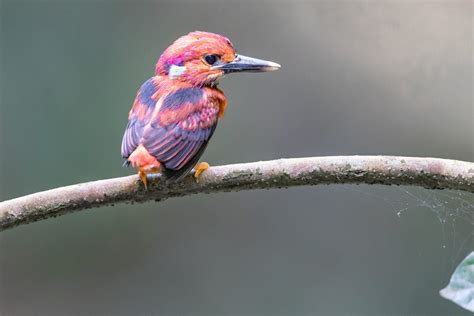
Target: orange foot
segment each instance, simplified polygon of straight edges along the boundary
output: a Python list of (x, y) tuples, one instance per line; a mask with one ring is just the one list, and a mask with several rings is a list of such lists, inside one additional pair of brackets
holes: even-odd
[(144, 171), (140, 169), (138, 173), (138, 175), (142, 182), (145, 188), (146, 191), (148, 187), (148, 182), (147, 175)]
[(152, 173), (156, 173), (160, 171), (160, 168), (155, 167), (153, 168), (149, 168), (145, 171), (144, 169), (140, 168), (139, 169), (138, 175), (140, 179), (144, 185), (146, 191), (148, 188), (148, 181), (147, 174)]
[(208, 163), (206, 162), (200, 162), (195, 166), (195, 170), (194, 177), (197, 181), (199, 177), (205, 170), (206, 170), (210, 167)]

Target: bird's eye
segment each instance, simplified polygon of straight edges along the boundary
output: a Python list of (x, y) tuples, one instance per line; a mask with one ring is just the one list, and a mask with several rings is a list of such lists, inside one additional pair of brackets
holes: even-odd
[(215, 63), (219, 61), (220, 57), (219, 55), (213, 54), (211, 55), (206, 55), (204, 58), (205, 61), (210, 65), (214, 65)]

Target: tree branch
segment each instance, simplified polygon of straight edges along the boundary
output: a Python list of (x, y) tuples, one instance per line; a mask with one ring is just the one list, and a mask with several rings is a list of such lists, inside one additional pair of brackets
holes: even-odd
[(197, 183), (191, 175), (179, 183), (170, 183), (159, 175), (150, 176), (150, 184), (147, 192), (136, 176), (132, 176), (102, 180), (62, 187), (17, 198), (0, 203), (0, 231), (11, 227), (94, 207), (104, 206), (122, 202), (143, 202), (151, 200), (159, 201), (167, 198), (202, 193), (236, 191), (269, 188), (279, 188), (303, 185), (334, 184), (359, 184), (410, 185), (423, 187), (429, 189), (450, 189), (474, 192), (474, 163), (446, 159), (380, 156), (336, 156), (332, 157), (321, 157), (286, 159), (212, 167), (204, 172)]

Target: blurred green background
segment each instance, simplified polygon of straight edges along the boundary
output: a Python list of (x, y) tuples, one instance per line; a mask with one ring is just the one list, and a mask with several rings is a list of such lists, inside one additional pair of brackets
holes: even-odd
[[(135, 171), (121, 167), (120, 144), (130, 106), (140, 84), (152, 75), (155, 63), (162, 51), (176, 38), (196, 29), (226, 34), (241, 54), (272, 60), (282, 64), (280, 72), (227, 76), (220, 85), (228, 97), (229, 107), (203, 158), (214, 165), (289, 157), (350, 154), (376, 154), (441, 157), (473, 161), (473, 120), (472, 1), (169, 1), (1, 1), (0, 7), (1, 28), (0, 177), (0, 200), (68, 184), (131, 174)], [(445, 286), (456, 263), (473, 249), (473, 195), (408, 188), (387, 188), (360, 186), (326, 186), (194, 196), (140, 205), (125, 205), (91, 210), (15, 228), (0, 234), (0, 315), (466, 315), (470, 314), (438, 296), (438, 290)]]

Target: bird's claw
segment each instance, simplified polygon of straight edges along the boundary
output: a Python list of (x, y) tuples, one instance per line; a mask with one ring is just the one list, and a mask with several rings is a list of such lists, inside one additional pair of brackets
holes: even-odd
[(148, 182), (147, 175), (144, 171), (140, 170), (139, 169), (139, 174), (138, 172), (139, 177), (141, 180), (145, 188), (146, 191), (148, 188)]
[(199, 177), (205, 170), (206, 170), (211, 166), (206, 162), (199, 162), (195, 167), (194, 179), (195, 178), (197, 182)]

